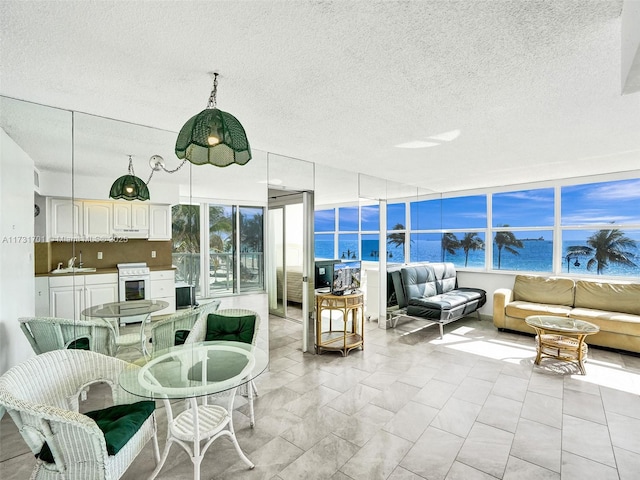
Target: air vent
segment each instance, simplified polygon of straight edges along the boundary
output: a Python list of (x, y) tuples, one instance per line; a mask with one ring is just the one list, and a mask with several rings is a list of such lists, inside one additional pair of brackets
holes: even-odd
[(34, 183), (35, 191), (39, 193), (40, 193), (39, 188), (40, 190), (40, 184), (39, 177), (40, 175), (38, 170), (34, 168)]

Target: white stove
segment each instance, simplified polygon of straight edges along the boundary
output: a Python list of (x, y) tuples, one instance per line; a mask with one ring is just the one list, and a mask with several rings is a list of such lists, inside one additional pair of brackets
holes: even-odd
[(130, 277), (142, 275), (150, 275), (150, 270), (146, 263), (143, 262), (139, 263), (123, 263), (117, 264), (118, 272), (119, 277)]
[[(123, 302), (139, 300), (150, 300), (150, 270), (146, 263), (121, 263), (117, 264), (118, 272), (118, 281), (119, 301)], [(121, 323), (130, 323), (143, 321), (136, 317), (121, 317)]]

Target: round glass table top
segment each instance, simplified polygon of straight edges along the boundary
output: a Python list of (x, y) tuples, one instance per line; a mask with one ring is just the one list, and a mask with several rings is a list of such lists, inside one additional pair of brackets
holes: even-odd
[(149, 314), (163, 309), (169, 306), (168, 302), (159, 300), (137, 300), (131, 301), (114, 302), (96, 305), (85, 309), (82, 314), (89, 317), (116, 318), (126, 317)]
[(151, 399), (183, 399), (219, 393), (242, 385), (264, 372), (268, 365), (268, 354), (264, 350), (247, 343), (226, 341), (211, 341), (180, 345), (157, 353), (146, 363), (141, 366), (132, 364), (119, 375), (119, 383), (128, 393)]
[(525, 322), (530, 326), (546, 330), (553, 330), (559, 332), (578, 334), (593, 334), (599, 332), (599, 327), (589, 322), (565, 317), (553, 316), (537, 315), (526, 317)]

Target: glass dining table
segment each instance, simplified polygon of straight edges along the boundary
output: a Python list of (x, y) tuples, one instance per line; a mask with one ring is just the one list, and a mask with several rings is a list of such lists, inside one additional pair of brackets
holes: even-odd
[[(232, 420), (233, 405), (238, 388), (252, 381), (268, 368), (268, 352), (249, 343), (226, 341), (209, 341), (183, 344), (157, 353), (142, 366), (131, 364), (120, 374), (119, 382), (123, 389), (132, 394), (147, 399), (164, 401), (168, 424), (167, 439), (159, 462), (149, 479), (155, 478), (167, 459), (171, 445), (176, 442), (188, 453), (194, 465), (194, 480), (200, 480), (200, 465), (209, 446), (220, 436), (228, 436), (234, 445), (239, 457), (251, 468), (255, 467), (244, 453), (237, 441)], [(171, 400), (186, 399), (186, 408), (174, 417)], [(248, 402), (251, 411), (253, 402)], [(247, 388), (250, 395), (253, 389)]]
[[(146, 347), (146, 337), (144, 333), (144, 328), (152, 313), (159, 311), (169, 306), (168, 302), (159, 300), (136, 300), (132, 301), (123, 301), (100, 304), (90, 307), (82, 311), (83, 316), (103, 319), (105, 322), (113, 331), (116, 344), (113, 354), (115, 356), (119, 348), (130, 347), (134, 347), (141, 351), (144, 357), (148, 357), (148, 351)], [(119, 326), (119, 320), (128, 317), (140, 317), (141, 325), (139, 334), (129, 333), (131, 334), (120, 335)]]

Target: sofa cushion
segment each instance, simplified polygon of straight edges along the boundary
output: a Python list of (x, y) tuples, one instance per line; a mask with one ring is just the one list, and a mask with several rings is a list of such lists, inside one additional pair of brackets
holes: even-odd
[(405, 290), (407, 301), (414, 298), (431, 297), (438, 294), (436, 283), (435, 273), (432, 266), (424, 264), (420, 265), (406, 266), (401, 269), (402, 280)]
[(474, 311), (483, 306), (486, 301), (486, 292), (479, 289), (463, 288), (442, 294), (429, 297), (414, 298), (410, 299), (407, 308), (408, 315), (438, 320), (447, 320), (465, 315)]
[(599, 310), (610, 311), (640, 315), (640, 284), (636, 283), (616, 283), (578, 280), (576, 283), (575, 306), (582, 308), (589, 308)]
[(553, 277), (547, 277), (524, 275), (517, 275), (514, 284), (514, 300), (544, 304), (571, 306), (574, 304), (574, 290), (575, 285), (573, 279)]
[(543, 315), (568, 316), (572, 310), (572, 308), (568, 306), (549, 304), (515, 301), (506, 305), (505, 312), (507, 316), (524, 320), (527, 317), (533, 315)]
[(444, 262), (440, 263), (434, 263), (429, 265), (433, 270), (435, 276), (437, 293), (441, 294), (449, 292), (453, 290), (457, 287), (457, 273), (454, 264), (450, 262)]
[(571, 312), (570, 318), (591, 322), (600, 327), (601, 331), (614, 332), (618, 334), (636, 336), (640, 336), (640, 315), (636, 315), (625, 313), (583, 308), (574, 308)]

